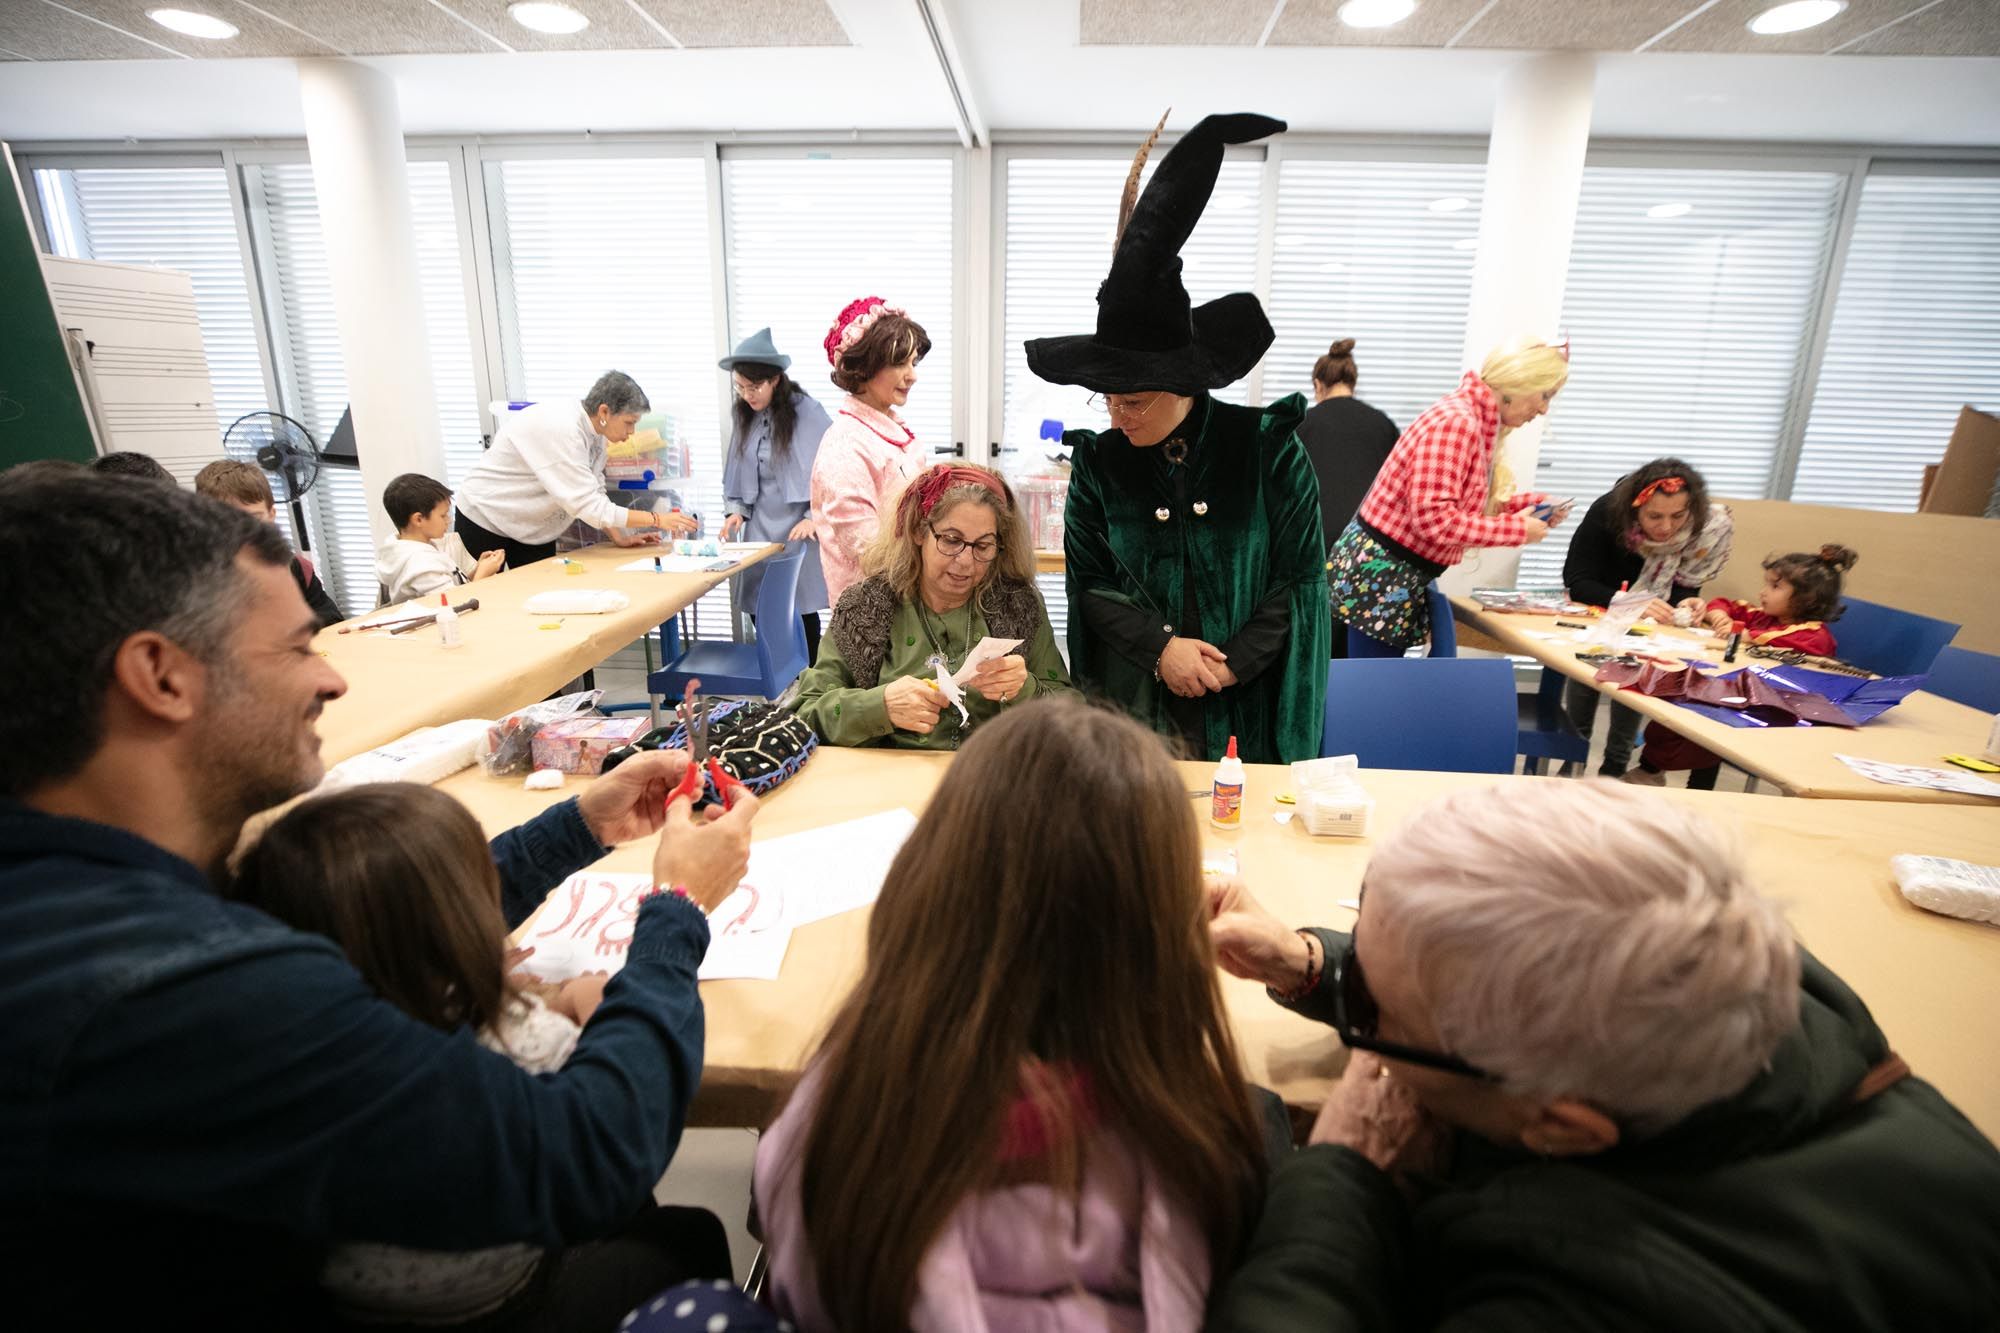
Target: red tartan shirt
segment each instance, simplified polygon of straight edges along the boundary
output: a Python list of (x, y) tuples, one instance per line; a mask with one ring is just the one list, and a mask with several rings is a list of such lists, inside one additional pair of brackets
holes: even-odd
[(1538, 502), (1532, 495), (1516, 495), (1507, 502), (1508, 513), (1496, 516), (1486, 514), (1493, 459), (1499, 433), (1499, 411), (1495, 395), (1474, 372), (1467, 371), (1457, 390), (1423, 412), (1403, 431), (1362, 504), (1358, 517), (1378, 532), (1439, 565), (1456, 565), (1468, 547), (1520, 546), (1525, 542), (1526, 525), (1516, 511)]
[(1744, 634), (1751, 643), (1798, 651), (1813, 655), (1831, 658), (1835, 656), (1836, 642), (1833, 633), (1820, 621), (1781, 622), (1753, 605), (1739, 600), (1716, 598), (1707, 603), (1706, 611), (1722, 610), (1731, 617), (1734, 630)]

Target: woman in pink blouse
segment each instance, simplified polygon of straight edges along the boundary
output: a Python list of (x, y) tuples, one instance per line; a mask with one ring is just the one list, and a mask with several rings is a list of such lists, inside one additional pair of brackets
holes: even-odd
[(847, 393), (820, 442), (811, 478), (812, 519), (816, 526), (828, 598), (837, 608), (841, 594), (860, 578), (860, 558), (906, 482), (920, 472), (928, 459), (894, 409), (904, 405), (917, 379), (916, 367), (932, 346), (925, 330), (902, 311), (875, 297), (865, 297), (846, 306), (824, 340), (833, 382)]

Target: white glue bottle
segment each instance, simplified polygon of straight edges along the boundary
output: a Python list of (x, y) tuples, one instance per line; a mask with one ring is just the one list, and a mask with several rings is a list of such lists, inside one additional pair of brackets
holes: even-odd
[(1216, 828), (1233, 830), (1241, 827), (1245, 775), (1243, 765), (1237, 754), (1237, 739), (1232, 735), (1229, 739), (1226, 754), (1217, 766), (1212, 784), (1211, 822)]
[(462, 646), (463, 641), (459, 624), (459, 615), (450, 605), (447, 594), (440, 594), (440, 608), (436, 614), (435, 621), (442, 646), (448, 649)]

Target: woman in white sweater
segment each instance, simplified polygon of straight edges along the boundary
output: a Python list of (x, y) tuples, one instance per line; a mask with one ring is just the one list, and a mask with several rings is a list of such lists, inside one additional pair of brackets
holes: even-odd
[(679, 512), (657, 513), (617, 505), (606, 496), (604, 474), (608, 445), (628, 439), (651, 403), (629, 375), (609, 370), (597, 380), (580, 404), (565, 400), (537, 404), (504, 416), (491, 446), (458, 491), (456, 529), (469, 551), (503, 550), (512, 569), (554, 555), (557, 536), (576, 519), (604, 530), (614, 543), (631, 545), (655, 538), (622, 535), (621, 530), (647, 528), (684, 533), (697, 531), (698, 521)]

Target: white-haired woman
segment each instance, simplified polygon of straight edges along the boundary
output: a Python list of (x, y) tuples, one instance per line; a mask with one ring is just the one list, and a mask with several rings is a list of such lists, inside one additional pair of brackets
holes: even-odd
[[(1033, 548), (1012, 490), (999, 475), (985, 468), (940, 464), (918, 473), (889, 509), (889, 517), (863, 559), (860, 578), (839, 597), (815, 664), (799, 678), (795, 709), (827, 743), (848, 746), (887, 745), (904, 748), (956, 749), (971, 729), (1008, 707), (1073, 688), (1034, 580)], [(938, 685), (963, 669), (972, 650), (986, 637), (1021, 641), (1006, 654), (983, 661), (962, 684), (963, 698), (953, 703)]]
[(1779, 907), (1749, 883), (1741, 854), (1691, 807), (1605, 783), (1522, 783), (1460, 791), (1420, 811), (1371, 858), (1354, 932), (1289, 931), (1232, 882), (1211, 888), (1218, 955), (1230, 971), (1267, 982), (1281, 1003), (1332, 1025), (1353, 1052), (1304, 1149), (1278, 1169), (1250, 1255), (1214, 1304), (1211, 1329), (1947, 1329), (1991, 1327), (2000, 1297), (2000, 1152), (1893, 1054), (1859, 998), (1796, 945)]
[(1327, 575), (1336, 634), (1346, 626), (1348, 657), (1397, 657), (1429, 636), (1428, 585), (1472, 548), (1519, 546), (1539, 542), (1567, 512), (1549, 509), (1545, 494), (1512, 492), (1512, 477), (1499, 458), (1505, 434), (1545, 414), (1569, 377), (1568, 345), (1516, 339), (1490, 353), (1478, 372), (1466, 371), (1457, 390), (1421, 413), (1399, 437), (1352, 521), (1331, 547)]

